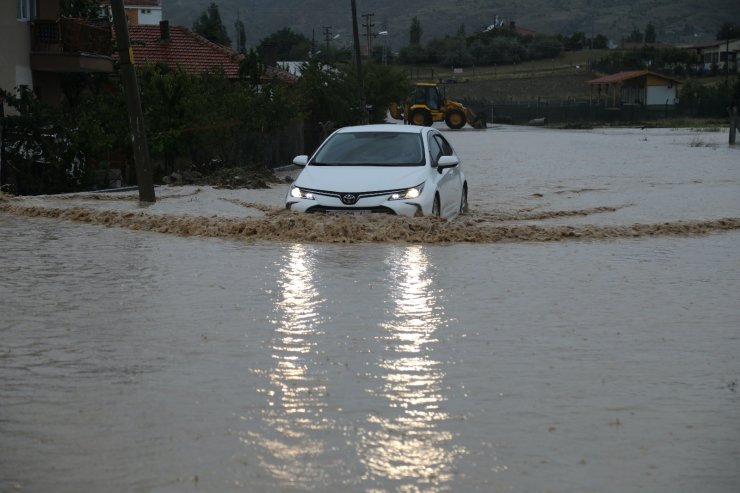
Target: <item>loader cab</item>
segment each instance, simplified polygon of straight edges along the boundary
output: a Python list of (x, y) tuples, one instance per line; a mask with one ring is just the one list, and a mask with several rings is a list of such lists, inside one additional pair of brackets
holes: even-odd
[(430, 109), (439, 111), (443, 105), (443, 97), (440, 93), (437, 86), (433, 84), (417, 84), (412, 100), (412, 105), (422, 105), (426, 106)]

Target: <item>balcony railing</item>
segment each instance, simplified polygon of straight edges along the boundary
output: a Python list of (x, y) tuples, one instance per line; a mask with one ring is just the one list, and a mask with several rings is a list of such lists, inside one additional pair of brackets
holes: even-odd
[(37, 20), (32, 23), (32, 51), (39, 52), (86, 53), (108, 56), (112, 55), (111, 25), (107, 19), (91, 20), (62, 18), (54, 20)]

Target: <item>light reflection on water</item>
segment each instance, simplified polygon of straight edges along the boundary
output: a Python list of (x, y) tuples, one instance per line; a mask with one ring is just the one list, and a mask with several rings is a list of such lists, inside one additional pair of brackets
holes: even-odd
[(196, 491), (324, 492), (503, 491), (694, 491), (725, 493), (738, 485), (738, 410), (738, 233), (702, 237), (578, 243), (449, 246), (238, 244), (167, 236), (0, 215), (0, 426), (0, 491), (156, 491), (161, 493)]
[[(387, 292), (382, 295), (391, 305), (361, 328), (369, 333), (372, 346), (380, 349), (366, 354), (367, 372), (379, 377), (364, 380), (357, 399), (369, 400), (358, 413), (338, 414), (329, 400), (331, 378), (322, 351), (336, 342), (336, 338), (325, 337), (325, 331), (334, 326), (330, 320), (323, 318), (332, 289), (342, 290), (343, 281), (322, 282), (319, 273), (330, 260), (322, 256), (321, 249), (291, 244), (280, 263), (272, 340), (268, 345), (274, 365), (263, 374), (264, 387), (259, 389), (267, 401), (258, 419), (262, 424), (238, 434), (245, 447), (256, 451), (260, 467), (284, 486), (311, 490), (331, 478), (346, 485), (385, 485), (399, 491), (443, 491), (454, 478), (455, 462), (466, 450), (454, 444), (454, 434), (444, 426), (451, 419), (443, 407), (447, 399), (443, 390), (443, 363), (431, 357), (436, 343), (435, 332), (446, 323), (434, 269), (422, 245), (390, 249), (381, 275)], [(341, 400), (351, 398), (344, 388)], [(353, 446), (357, 456), (346, 455)], [(337, 442), (337, 432), (345, 438)]]
[(367, 416), (368, 423), (374, 427), (365, 431), (357, 442), (359, 458), (367, 467), (367, 478), (373, 480), (382, 478), (396, 482), (401, 491), (419, 491), (419, 485), (424, 485), (424, 491), (441, 491), (454, 475), (454, 462), (465, 450), (451, 444), (454, 436), (443, 428), (449, 417), (441, 408), (447, 399), (442, 390), (444, 372), (440, 369), (441, 363), (430, 356), (435, 342), (434, 333), (444, 322), (444, 313), (435, 291), (434, 271), (421, 245), (395, 250), (387, 262), (390, 268), (388, 283), (393, 307), (381, 325), (385, 332), (377, 337), (386, 348), (386, 355), (379, 365), (383, 383), (382, 388), (370, 390), (387, 401), (382, 411)]
[(330, 427), (324, 415), (326, 404), (325, 399), (327, 391), (324, 376), (310, 366), (316, 359), (316, 337), (322, 333), (317, 329), (320, 319), (319, 310), (322, 300), (319, 293), (312, 281), (314, 259), (303, 245), (293, 245), (287, 249), (278, 278), (281, 296), (276, 305), (278, 318), (272, 322), (276, 325), (273, 342), (269, 345), (274, 366), (267, 371), (267, 388), (259, 390), (267, 397), (267, 408), (262, 411), (262, 419), (271, 434), (250, 431), (241, 437), (245, 445), (256, 444), (260, 450), (259, 459), (260, 465), (276, 479), (287, 484), (307, 486), (319, 483), (324, 471), (324, 462), (319, 459), (325, 451), (326, 446), (317, 433)]

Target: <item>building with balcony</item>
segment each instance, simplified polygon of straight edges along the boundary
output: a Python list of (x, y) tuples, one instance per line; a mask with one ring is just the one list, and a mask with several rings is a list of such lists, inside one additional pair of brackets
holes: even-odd
[(705, 72), (709, 72), (716, 70), (722, 73), (728, 72), (731, 73), (736, 73), (740, 72), (740, 68), (738, 64), (738, 54), (740, 51), (740, 39), (729, 39), (716, 41), (712, 43), (691, 47), (696, 51)]
[(113, 72), (113, 65), (110, 21), (106, 18), (90, 20), (63, 18), (60, 13), (60, 0), (18, 0), (14, 2), (0, 2), (0, 45), (4, 47), (0, 52), (0, 88), (13, 92), (22, 86), (31, 88), (42, 101), (56, 104), (62, 100), (61, 81), (63, 74), (79, 72)]

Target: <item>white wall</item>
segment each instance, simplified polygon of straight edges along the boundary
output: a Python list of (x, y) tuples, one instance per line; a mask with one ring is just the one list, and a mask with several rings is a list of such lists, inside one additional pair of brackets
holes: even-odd
[(30, 27), (28, 21), (17, 21), (16, 16), (16, 2), (0, 0), (0, 87), (11, 92), (19, 85), (27, 85), (32, 88), (33, 84), (30, 65)]
[(158, 25), (162, 19), (162, 9), (154, 7), (138, 7), (138, 23), (141, 25)]
[(647, 91), (647, 98), (646, 105), (665, 105), (667, 99), (669, 105), (673, 105), (674, 101), (677, 96), (676, 89), (677, 85), (673, 84), (670, 88), (666, 86), (648, 86)]

